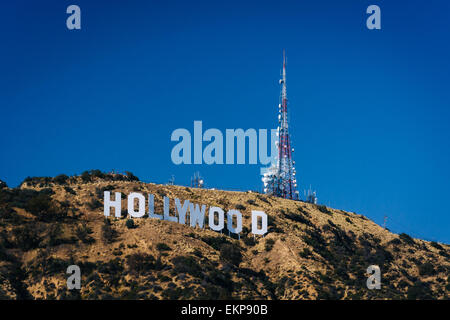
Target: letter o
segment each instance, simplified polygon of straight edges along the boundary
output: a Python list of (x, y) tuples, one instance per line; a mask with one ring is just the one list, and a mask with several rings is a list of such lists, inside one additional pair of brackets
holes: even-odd
[[(227, 212), (227, 227), (229, 231), (233, 233), (238, 234), (242, 231), (242, 215), (239, 210), (232, 209)], [(236, 228), (233, 227), (233, 216), (236, 216), (237, 222)]]
[[(145, 198), (142, 194), (132, 192), (128, 197), (128, 212), (131, 217), (135, 218), (139, 218), (144, 216), (145, 214)], [(134, 211), (134, 200), (138, 198), (138, 204), (139, 208), (138, 212)]]
[[(208, 215), (209, 221), (209, 228), (215, 231), (221, 231), (224, 227), (224, 212), (221, 208), (217, 207), (210, 207), (209, 212), (209, 217)], [(218, 224), (215, 224), (214, 217), (215, 219), (215, 213), (218, 213)]]

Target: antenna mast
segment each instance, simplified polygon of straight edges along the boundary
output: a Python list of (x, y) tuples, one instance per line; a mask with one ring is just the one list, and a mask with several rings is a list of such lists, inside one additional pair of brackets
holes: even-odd
[(284, 49), (283, 52), (283, 61), (282, 78), (279, 82), (281, 86), (281, 93), (278, 114), (279, 123), (278, 128), (278, 157), (276, 165), (268, 169), (263, 178), (265, 193), (272, 194), (283, 198), (297, 200), (299, 199), (299, 195), (297, 189), (296, 171), (294, 167), (295, 163), (292, 156), (294, 150), (291, 145), (291, 138), (289, 132), (289, 123), (287, 103), (286, 72), (286, 57)]
[(201, 177), (199, 172), (195, 172), (193, 177), (191, 179), (191, 187), (196, 188), (203, 188), (204, 184), (204, 181), (202, 177)]

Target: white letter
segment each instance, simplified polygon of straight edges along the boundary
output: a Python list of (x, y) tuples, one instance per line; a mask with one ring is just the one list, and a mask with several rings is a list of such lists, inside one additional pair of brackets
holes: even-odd
[(79, 266), (75, 265), (71, 265), (67, 268), (66, 272), (67, 274), (71, 274), (71, 275), (67, 280), (67, 286), (69, 290), (76, 289), (80, 290), (81, 288), (81, 272)]
[[(128, 214), (133, 218), (139, 218), (144, 216), (145, 214), (145, 197), (141, 194), (133, 192), (129, 194), (128, 199)], [(139, 211), (137, 212), (134, 211), (135, 204), (133, 200), (138, 199), (138, 203)]]
[(245, 138), (248, 137), (249, 139), (249, 164), (257, 164), (257, 135), (255, 129), (249, 129), (244, 132), (243, 129), (235, 129), (237, 130), (230, 129), (226, 129), (226, 164), (234, 164), (234, 138), (237, 137), (237, 164), (245, 164)]
[[(206, 146), (203, 152), (203, 158), (205, 163), (209, 165), (214, 163), (219, 164), (223, 164), (223, 137), (221, 132), (217, 129), (209, 129), (205, 131), (203, 138), (204, 141), (211, 141), (213, 136), (215, 140)], [(212, 154), (214, 150), (214, 157)]]
[[(267, 215), (264, 213), (265, 212), (252, 210), (252, 233), (255, 234), (260, 235), (264, 235), (266, 232), (267, 234)], [(262, 228), (258, 229), (258, 220), (259, 216), (261, 219), (261, 227)]]
[(110, 196), (110, 191), (104, 191), (104, 215), (108, 217), (110, 216), (110, 207), (114, 207), (115, 209), (115, 217), (120, 218), (121, 216), (121, 193), (119, 192), (115, 192), (115, 201), (111, 201)]
[(379, 266), (375, 265), (370, 265), (367, 269), (367, 273), (372, 275), (370, 275), (366, 282), (367, 288), (370, 289), (381, 289), (381, 272)]
[[(209, 228), (215, 231), (221, 231), (224, 227), (224, 212), (221, 208), (217, 207), (210, 207), (209, 212)], [(214, 214), (217, 212), (218, 214), (218, 224), (215, 224)]]
[(162, 215), (154, 214), (154, 196), (153, 194), (149, 194), (148, 196), (149, 208), (149, 216), (150, 218), (163, 219)]
[(181, 203), (179, 199), (177, 197), (175, 200), (176, 211), (177, 210), (179, 218), (179, 223), (181, 224), (185, 224), (186, 219), (186, 215), (189, 205), (189, 200), (185, 200), (183, 204), (183, 206), (181, 206)]
[[(242, 231), (242, 216), (240, 212), (240, 211), (232, 209), (227, 212), (227, 227), (229, 231), (233, 233), (238, 234)], [(236, 216), (236, 228), (233, 227), (233, 216)]]
[(202, 139), (203, 141), (202, 132), (202, 121), (194, 121), (194, 164), (202, 164)]
[(190, 213), (190, 225), (191, 227), (195, 227), (198, 222), (199, 227), (203, 229), (205, 210), (206, 206), (202, 204), (201, 209), (200, 209), (198, 204), (195, 204), (195, 208), (193, 203), (189, 203)]
[(368, 17), (366, 22), (367, 28), (371, 30), (374, 29), (381, 29), (381, 12), (380, 8), (376, 5), (371, 5), (367, 8), (366, 13), (369, 14), (373, 13), (372, 15)]
[[(191, 164), (191, 136), (188, 130), (184, 129), (177, 129), (172, 132), (171, 141), (179, 141), (181, 136), (182, 141), (173, 147), (171, 154), (171, 158), (173, 163), (177, 165), (182, 163), (185, 164)], [(180, 152), (183, 151), (183, 155), (181, 157)]]
[(71, 5), (67, 7), (66, 13), (69, 14), (73, 13), (72, 15), (68, 17), (66, 21), (66, 25), (69, 30), (77, 29), (81, 29), (81, 11), (79, 6), (75, 5)]
[(271, 151), (270, 156), (268, 155), (267, 150), (267, 130), (265, 129), (260, 129), (259, 132), (259, 160), (261, 164), (266, 165), (270, 163), (276, 157), (277, 153), (276, 140), (277, 142), (277, 129), (271, 129)]
[(164, 196), (164, 220), (175, 222), (178, 222), (178, 220), (176, 216), (170, 216), (170, 200), (168, 197)]

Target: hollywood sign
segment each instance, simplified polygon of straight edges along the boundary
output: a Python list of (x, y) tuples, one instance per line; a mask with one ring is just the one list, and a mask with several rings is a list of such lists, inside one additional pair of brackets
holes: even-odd
[[(163, 214), (156, 214), (154, 211), (154, 194), (148, 194), (148, 217), (151, 218), (175, 222), (185, 225), (189, 214), (189, 225), (194, 228), (198, 226), (202, 230), (205, 226), (206, 205), (202, 205), (191, 203), (188, 199), (182, 203), (178, 198), (174, 199), (175, 215), (170, 215), (170, 199), (164, 195), (163, 202)], [(131, 192), (127, 198), (127, 211), (131, 218), (142, 218), (146, 216), (146, 198), (141, 193)], [(111, 195), (109, 191), (104, 191), (104, 216), (109, 217), (111, 213), (111, 208), (114, 208), (115, 217), (119, 218), (123, 215), (121, 211), (122, 199), (120, 192), (115, 192), (115, 199), (111, 200)], [(220, 231), (224, 230), (225, 220), (225, 211), (219, 207), (211, 206), (208, 211), (208, 225), (211, 230)], [(252, 210), (251, 215), (251, 232), (255, 235), (263, 235), (267, 233), (267, 215), (262, 211)], [(227, 222), (227, 228), (229, 232), (239, 235), (242, 230), (242, 215), (240, 211), (235, 209), (231, 209), (226, 212)]]

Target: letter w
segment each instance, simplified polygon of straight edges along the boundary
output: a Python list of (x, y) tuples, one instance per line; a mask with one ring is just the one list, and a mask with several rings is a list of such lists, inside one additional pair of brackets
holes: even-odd
[(190, 227), (195, 227), (197, 223), (201, 229), (202, 227), (203, 229), (205, 212), (206, 205), (202, 205), (200, 209), (198, 204), (195, 204), (195, 208), (193, 203), (189, 203), (190, 213)]

